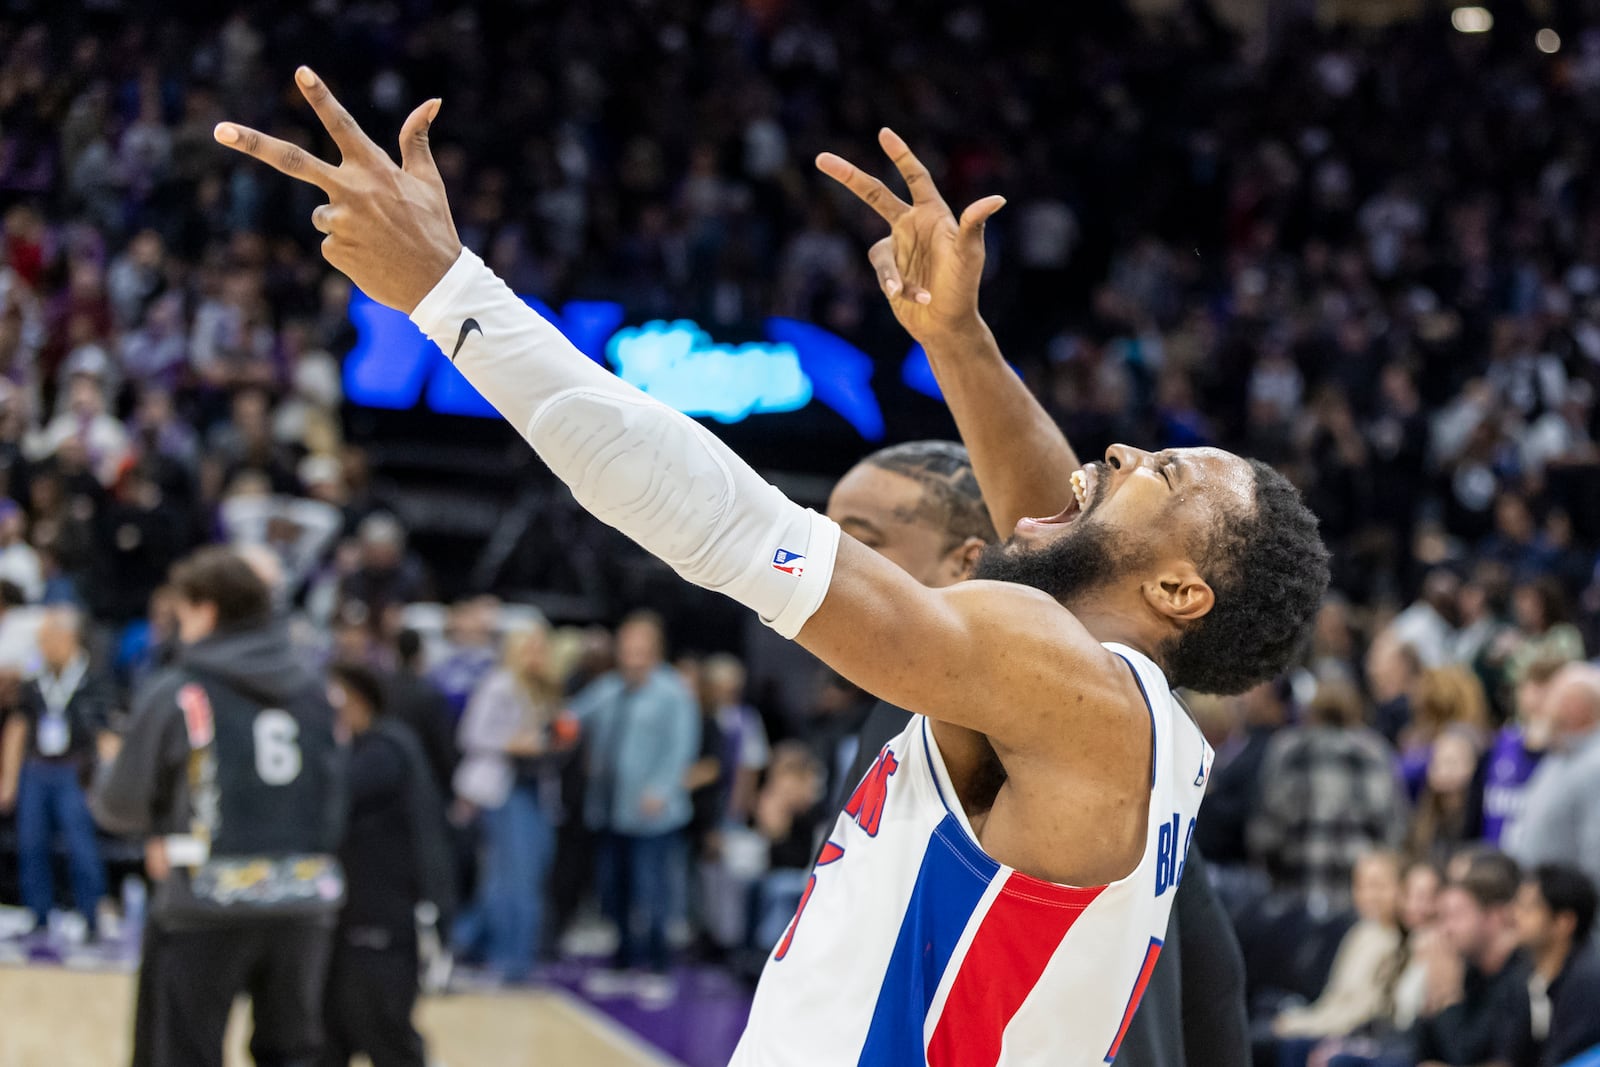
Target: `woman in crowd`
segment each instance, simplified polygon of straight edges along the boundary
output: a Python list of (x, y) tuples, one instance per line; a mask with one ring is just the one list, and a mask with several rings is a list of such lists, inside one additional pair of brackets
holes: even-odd
[(1398, 911), (1399, 925), (1402, 937), (1381, 1014), (1373, 1017), (1365, 1027), (1348, 1036), (1322, 1042), (1309, 1057), (1309, 1067), (1386, 1067), (1405, 1059), (1410, 1046), (1406, 1034), (1424, 1009), (1431, 989), (1452, 964), (1452, 950), (1437, 929), (1437, 899), (1444, 880), (1441, 869), (1427, 860), (1412, 860), (1403, 871)]
[(1482, 837), (1483, 780), (1479, 772), (1483, 754), (1483, 734), (1462, 724), (1453, 724), (1436, 738), (1431, 748), (1423, 786), (1410, 832), (1410, 851), (1416, 856), (1438, 860), (1448, 857), (1465, 844)]
[(526, 980), (537, 957), (543, 920), (544, 885), (553, 852), (551, 801), (559, 759), (569, 742), (557, 736), (560, 687), (548, 672), (549, 633), (541, 622), (505, 635), (500, 663), (473, 691), (457, 733), (463, 759), (453, 782), (458, 800), (482, 814), (483, 844), (478, 898), (456, 927), (457, 950), (467, 959), (477, 958), (482, 948), (490, 969), (504, 982)]
[(1486, 733), (1489, 725), (1487, 700), (1482, 684), (1469, 668), (1458, 663), (1424, 670), (1416, 685), (1412, 702), (1412, 720), (1401, 736), (1402, 769), (1410, 795), (1414, 800), (1420, 798), (1426, 785), (1436, 742), (1449, 727), (1460, 725), (1479, 735)]
[(1308, 1056), (1322, 1039), (1348, 1036), (1387, 1014), (1394, 984), (1400, 969), (1404, 936), (1401, 925), (1402, 859), (1390, 850), (1375, 850), (1359, 858), (1352, 877), (1352, 898), (1359, 919), (1342, 940), (1329, 977), (1321, 995), (1312, 1004), (1283, 1011), (1274, 1022), (1273, 1032), (1279, 1039), (1279, 1067), (1306, 1067)]

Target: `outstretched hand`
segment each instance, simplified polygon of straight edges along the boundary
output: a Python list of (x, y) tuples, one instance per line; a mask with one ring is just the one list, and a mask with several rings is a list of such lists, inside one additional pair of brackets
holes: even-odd
[(904, 178), (912, 201), (908, 205), (881, 181), (833, 153), (822, 153), (815, 162), (822, 172), (846, 187), (891, 225), (891, 234), (873, 245), (868, 258), (898, 320), (915, 339), (926, 344), (931, 339), (978, 324), (978, 292), (985, 262), (984, 229), (986, 221), (1006, 203), (1002, 196), (988, 196), (969, 205), (958, 220), (937, 189), (927, 169), (898, 135), (886, 128), (880, 131), (879, 143)]
[(462, 247), (451, 217), (443, 182), (429, 149), (428, 132), (441, 100), (426, 100), (409, 115), (400, 132), (400, 167), (364, 133), (323, 82), (306, 66), (296, 69), (296, 83), (341, 152), (341, 162), (337, 167), (313, 156), (300, 147), (238, 124), (223, 121), (213, 131), (217, 141), (323, 190), (330, 201), (313, 211), (312, 224), (325, 235), (321, 247), (324, 258), (374, 300), (408, 314), (433, 288), (459, 256)]

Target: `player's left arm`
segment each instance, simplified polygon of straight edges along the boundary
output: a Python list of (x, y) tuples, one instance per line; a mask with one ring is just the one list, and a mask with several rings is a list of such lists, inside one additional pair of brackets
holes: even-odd
[(890, 225), (891, 234), (873, 245), (868, 258), (895, 318), (923, 347), (970, 457), (997, 534), (1007, 538), (1022, 517), (1046, 517), (1057, 513), (1071, 501), (1070, 475), (1081, 463), (1059, 426), (1006, 361), (979, 308), (979, 291), (986, 261), (985, 232), (987, 220), (1006, 203), (1000, 196), (987, 196), (967, 206), (958, 218), (940, 194), (928, 169), (898, 135), (886, 128), (879, 132), (880, 145), (902, 175), (911, 199), (909, 205), (875, 177), (835, 154), (823, 153), (816, 162), (820, 170), (852, 192)]
[(401, 167), (364, 135), (320, 80), (303, 67), (296, 80), (344, 155), (338, 168), (264, 134), (224, 122), (217, 131), (218, 140), (325, 190), (332, 201), (313, 212), (326, 259), (377, 301), (406, 312), (524, 437), (585, 508), (673, 567), (686, 580), (736, 599), (783, 636), (795, 638), (863, 689), (905, 707), (989, 734), (1000, 744), (1035, 752), (1068, 744), (1075, 715), (1138, 705), (1131, 677), (1068, 611), (1040, 592), (1019, 586), (975, 582), (942, 591), (926, 589), (894, 565), (842, 534), (833, 522), (788, 500), (703, 427), (630, 386), (589, 360), (460, 244), (426, 138), (438, 101), (417, 107), (401, 128)]

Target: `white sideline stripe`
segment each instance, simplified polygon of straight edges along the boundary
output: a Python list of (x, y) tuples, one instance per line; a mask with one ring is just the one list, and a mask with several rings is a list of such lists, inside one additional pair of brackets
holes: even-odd
[(565, 989), (552, 988), (548, 991), (550, 1004), (574, 1016), (609, 1044), (653, 1067), (685, 1067), (681, 1062), (670, 1057), (598, 1009), (588, 1004)]

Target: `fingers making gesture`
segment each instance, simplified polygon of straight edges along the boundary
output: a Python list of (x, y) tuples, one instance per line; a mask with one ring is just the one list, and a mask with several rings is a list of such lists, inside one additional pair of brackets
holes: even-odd
[(422, 103), (408, 116), (400, 131), (401, 166), (367, 136), (318, 76), (304, 65), (295, 72), (296, 83), (339, 150), (341, 161), (336, 167), (299, 146), (232, 122), (219, 123), (214, 132), (217, 141), (326, 192), (330, 201), (313, 211), (312, 224), (325, 236), (321, 246), (324, 257), (374, 300), (409, 314), (459, 257), (461, 246), (449, 209), (443, 182), (429, 149), (428, 130), (441, 105), (437, 98)]
[(1003, 196), (988, 196), (969, 205), (958, 220), (937, 189), (928, 170), (899, 135), (886, 128), (879, 135), (880, 144), (903, 178), (912, 202), (906, 203), (880, 180), (833, 153), (822, 153), (815, 162), (821, 171), (847, 188), (891, 226), (891, 234), (873, 245), (868, 258), (898, 320), (914, 338), (926, 344), (929, 334), (967, 327), (978, 315), (978, 291), (985, 259), (984, 225), (1005, 203)]

